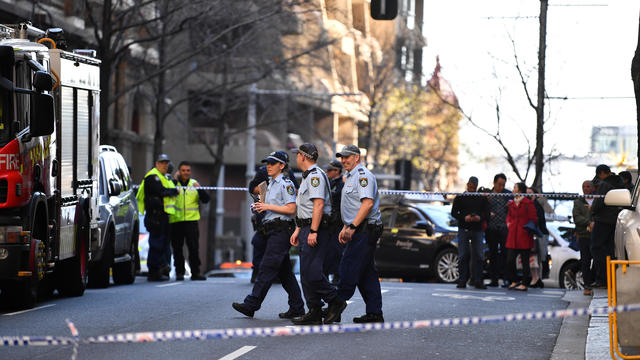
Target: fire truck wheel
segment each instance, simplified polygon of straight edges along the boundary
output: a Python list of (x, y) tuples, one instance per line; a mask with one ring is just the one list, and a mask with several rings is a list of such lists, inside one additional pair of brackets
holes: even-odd
[[(107, 288), (109, 285), (110, 275), (110, 271), (113, 261), (113, 253), (114, 239), (113, 232), (110, 228), (105, 236), (105, 242), (102, 257), (100, 260), (95, 263), (90, 265), (89, 270), (89, 281), (88, 285), (93, 288)], [(115, 273), (114, 278), (115, 280)]]
[(125, 285), (133, 284), (135, 280), (136, 268), (137, 245), (137, 241), (138, 235), (136, 230), (132, 236), (129, 254), (131, 256), (131, 260), (124, 262), (117, 263), (113, 265), (113, 274), (114, 284)]

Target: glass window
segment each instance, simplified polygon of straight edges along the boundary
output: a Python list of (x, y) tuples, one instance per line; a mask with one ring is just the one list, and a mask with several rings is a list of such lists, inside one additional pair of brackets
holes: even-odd
[(403, 210), (402, 208), (398, 210), (395, 225), (395, 227), (400, 228), (413, 228), (416, 222), (422, 220), (420, 216), (413, 210), (404, 208)]
[(12, 110), (10, 93), (4, 89), (0, 89), (0, 145), (4, 145), (10, 141), (11, 135), (10, 127), (11, 123), (11, 115)]

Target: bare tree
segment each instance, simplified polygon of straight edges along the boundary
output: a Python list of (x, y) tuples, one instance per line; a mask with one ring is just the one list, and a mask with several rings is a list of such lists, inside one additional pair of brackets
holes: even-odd
[[(631, 70), (631, 76), (633, 81), (635, 97), (637, 109), (637, 133), (640, 137), (640, 26), (639, 24), (638, 40), (637, 47), (632, 61)], [(640, 169), (640, 139), (638, 142), (638, 166)]]

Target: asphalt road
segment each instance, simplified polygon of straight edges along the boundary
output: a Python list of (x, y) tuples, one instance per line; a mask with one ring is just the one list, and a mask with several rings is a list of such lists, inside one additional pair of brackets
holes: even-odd
[[(79, 347), (78, 359), (247, 359), (512, 359), (549, 359), (561, 326), (561, 319), (421, 329), (389, 330), (372, 332), (261, 338), (242, 338), (203, 341), (193, 340), (135, 344), (86, 344)], [(248, 279), (226, 278), (210, 278), (204, 282), (182, 282), (148, 283), (145, 278), (138, 277), (134, 285), (87, 291), (79, 298), (51, 298), (30, 311), (15, 313), (0, 311), (0, 336), (50, 335), (70, 336), (64, 319), (71, 319), (82, 337), (131, 332), (286, 326), (291, 322), (277, 318), (277, 313), (287, 310), (286, 294), (278, 283), (272, 287), (262, 308), (251, 320), (231, 309), (232, 301), (241, 301), (251, 288)], [(493, 288), (487, 290), (459, 289), (447, 284), (402, 283), (382, 282), (383, 308), (386, 321), (422, 320), (442, 318), (565, 309), (568, 302), (561, 300), (565, 291), (558, 289), (531, 289), (525, 293)], [(0, 347), (0, 359), (71, 359), (72, 349), (69, 345), (44, 347)], [(364, 314), (364, 304), (358, 293), (351, 301), (343, 314), (343, 323), (350, 323), (353, 317)]]

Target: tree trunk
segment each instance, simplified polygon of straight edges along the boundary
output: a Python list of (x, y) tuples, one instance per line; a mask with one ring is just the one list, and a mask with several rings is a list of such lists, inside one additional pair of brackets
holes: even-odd
[(540, 0), (540, 15), (539, 38), (538, 71), (538, 87), (537, 91), (536, 120), (536, 144), (534, 156), (535, 158), (535, 177), (532, 185), (539, 191), (542, 191), (542, 181), (544, 162), (543, 142), (544, 140), (544, 111), (545, 89), (546, 34), (547, 18), (548, 0)]
[(638, 40), (637, 47), (632, 61), (631, 70), (631, 74), (633, 82), (634, 88), (635, 97), (637, 109), (637, 134), (638, 144), (637, 155), (638, 167), (640, 170), (640, 18), (639, 23)]
[[(153, 152), (154, 159), (163, 152), (164, 132), (164, 121), (166, 117), (165, 110), (166, 71), (162, 71), (158, 76), (155, 100), (155, 115), (156, 125)], [(162, 19), (160, 27), (160, 35), (157, 48), (158, 54), (158, 68), (162, 68), (165, 66), (166, 58), (166, 19)], [(168, 0), (163, 0), (160, 5), (160, 11), (162, 17), (166, 16), (168, 9)]]

